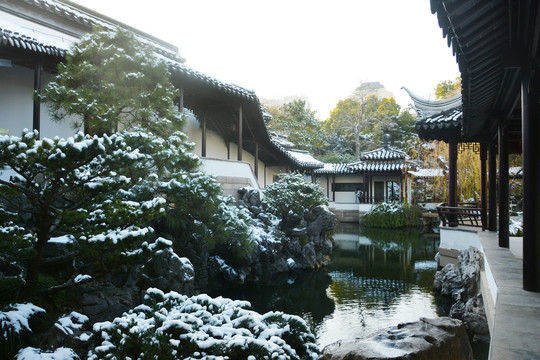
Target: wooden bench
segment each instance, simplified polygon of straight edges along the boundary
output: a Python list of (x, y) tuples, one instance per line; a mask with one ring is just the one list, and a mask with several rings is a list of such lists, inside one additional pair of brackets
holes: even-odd
[(482, 209), (474, 207), (450, 207), (447, 203), (443, 203), (437, 206), (437, 211), (440, 218), (443, 226), (447, 226), (454, 227), (460, 225), (479, 227), (483, 227), (482, 222)]

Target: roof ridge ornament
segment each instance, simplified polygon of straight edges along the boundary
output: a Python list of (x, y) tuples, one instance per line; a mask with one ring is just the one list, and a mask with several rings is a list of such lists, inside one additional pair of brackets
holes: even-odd
[(446, 111), (456, 109), (462, 107), (462, 95), (460, 94), (450, 98), (446, 99), (439, 99), (433, 100), (422, 97), (418, 95), (411, 90), (405, 86), (402, 86), (401, 89), (405, 90), (413, 101), (412, 107), (418, 114), (422, 118), (428, 118), (436, 114)]

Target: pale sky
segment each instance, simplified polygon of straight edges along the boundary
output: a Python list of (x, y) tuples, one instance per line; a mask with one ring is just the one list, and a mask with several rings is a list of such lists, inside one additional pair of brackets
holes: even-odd
[(361, 82), (378, 81), (391, 91), (401, 107), (409, 106), (411, 100), (401, 87), (406, 86), (421, 96), (434, 98), (434, 89), (437, 83), (459, 76), (458, 67), (437, 23), (436, 15), (431, 15), (429, 0), (172, 0), (73, 0), (78, 3), (175, 45), (186, 60), (186, 65), (220, 80), (254, 91), (259, 98), (278, 98), (286, 96), (301, 96), (308, 99), (311, 109), (316, 110), (319, 120), (325, 120), (338, 101), (346, 99)]

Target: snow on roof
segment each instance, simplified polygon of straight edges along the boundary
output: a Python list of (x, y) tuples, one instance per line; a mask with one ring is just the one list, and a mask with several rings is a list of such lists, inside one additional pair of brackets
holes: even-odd
[(430, 168), (426, 169), (419, 169), (416, 171), (408, 171), (408, 173), (418, 178), (431, 178), (444, 176), (443, 170), (439, 168)]
[(308, 151), (293, 149), (289, 150), (287, 150), (287, 152), (291, 158), (292, 158), (299, 164), (304, 165), (302, 166), (317, 167), (323, 167), (324, 163), (320, 161), (315, 159)]
[(404, 160), (408, 157), (406, 153), (396, 148), (388, 146), (389, 147), (384, 147), (367, 152), (361, 154), (361, 160), (367, 161), (378, 160)]
[(317, 174), (346, 174), (353, 173), (354, 169), (349, 166), (352, 164), (340, 163), (324, 163), (323, 167), (315, 170), (316, 175)]
[[(256, 101), (260, 108), (260, 103), (254, 92), (246, 89), (234, 84), (228, 83), (223, 82), (198, 71), (188, 67), (179, 62), (166, 59), (172, 72), (184, 75), (184, 76), (199, 80), (210, 86), (221, 90), (227, 93), (235, 95), (249, 100)], [(264, 118), (264, 114), (260, 115)]]
[(523, 171), (522, 167), (510, 167), (509, 170), (509, 175), (513, 177), (521, 178), (523, 175)]
[(368, 163), (362, 162), (352, 166), (353, 169), (357, 172), (389, 172), (402, 171), (405, 167), (405, 162), (372, 162)]
[(443, 130), (451, 128), (461, 128), (461, 126), (463, 115), (463, 111), (459, 108), (440, 113), (428, 118), (422, 118), (417, 121), (416, 125), (417, 129), (421, 128), (424, 130), (435, 130), (439, 129)]
[[(138, 40), (153, 46), (156, 52), (178, 62), (185, 62), (184, 58), (178, 54), (178, 50), (175, 46), (153, 36), (131, 27), (118, 21), (74, 3), (57, 0), (23, 0), (24, 5), (38, 8), (42, 16), (61, 17), (73, 23), (78, 29), (87, 27), (88, 31), (81, 30), (77, 33), (71, 30), (60, 29), (56, 26), (48, 26), (46, 21), (39, 19), (34, 19), (22, 9), (18, 9), (10, 14), (6, 12), (0, 12), (0, 18), (3, 30), (10, 30), (19, 36), (23, 34), (42, 46), (53, 46), (59, 51), (66, 51), (72, 43), (85, 33), (96, 26), (106, 29), (111, 30), (121, 27), (133, 32)], [(20, 11), (19, 15), (16, 11)]]

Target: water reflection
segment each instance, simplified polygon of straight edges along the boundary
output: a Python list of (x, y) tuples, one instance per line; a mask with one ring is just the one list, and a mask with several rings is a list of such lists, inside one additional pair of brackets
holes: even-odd
[(331, 266), (322, 271), (296, 273), (276, 278), (271, 286), (232, 287), (221, 291), (217, 294), (237, 299), (245, 299), (250, 301), (254, 309), (260, 312), (273, 311), (283, 311), (301, 316), (306, 320), (317, 337), (320, 346), (324, 346), (334, 341), (367, 336), (384, 328), (396, 325), (401, 322), (416, 321), (420, 317), (438, 317), (438, 309), (431, 291), (436, 265), (434, 258), (438, 248), (438, 237), (432, 236), (427, 237), (415, 230), (360, 230), (357, 224), (341, 224), (334, 235), (335, 245)]
[(417, 230), (362, 230), (345, 223), (336, 233), (336, 240), (331, 269), (332, 284), (327, 290), (328, 295), (336, 305), (334, 312), (315, 330), (320, 345), (324, 346), (338, 340), (367, 336), (382, 329), (402, 322), (415, 321), (420, 317), (438, 317), (438, 309), (431, 291), (436, 264), (433, 260), (438, 248), (438, 237), (425, 237)]

